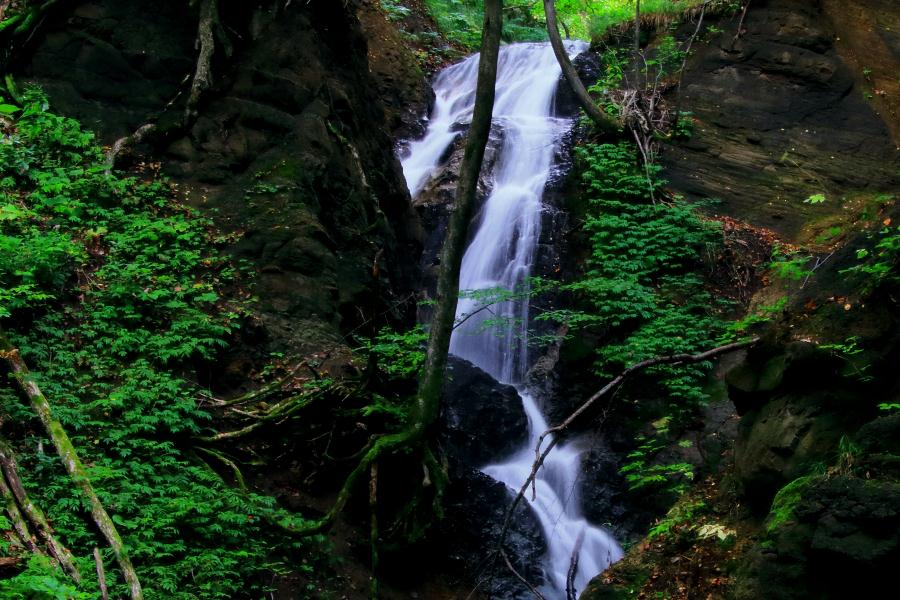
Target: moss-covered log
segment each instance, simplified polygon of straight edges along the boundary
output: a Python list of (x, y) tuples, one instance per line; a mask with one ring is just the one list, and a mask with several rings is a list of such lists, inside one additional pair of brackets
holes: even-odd
[(9, 500), (21, 511), (20, 518), (24, 515), (46, 547), (51, 556), (56, 560), (67, 574), (77, 583), (81, 581), (81, 575), (70, 552), (57, 540), (49, 523), (44, 513), (31, 499), (27, 493), (18, 474), (18, 465), (12, 449), (4, 439), (0, 438), (0, 470), (2, 470), (3, 487), (0, 491), (7, 497), (7, 490), (13, 498), (7, 498), (8, 509), (15, 523), (16, 518), (9, 509)]
[(111, 547), (128, 586), (132, 600), (143, 600), (142, 588), (125, 546), (113, 522), (93, 488), (87, 472), (60, 421), (54, 416), (48, 399), (44, 396), (17, 350), (10, 342), (4, 333), (0, 330), (0, 357), (8, 366), (12, 377), (29, 400), (57, 451), (67, 472), (75, 485), (87, 499), (93, 520)]

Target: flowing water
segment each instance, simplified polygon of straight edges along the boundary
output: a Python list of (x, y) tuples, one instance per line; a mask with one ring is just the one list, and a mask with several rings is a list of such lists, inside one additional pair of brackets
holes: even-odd
[[(554, 98), (561, 72), (549, 44), (513, 44), (501, 48), (492, 125), (502, 138), (498, 159), (490, 175), (490, 193), (474, 225), (475, 233), (462, 262), (460, 290), (503, 290), (527, 294), (527, 279), (530, 274), (541, 229), (542, 198), (562, 136), (572, 127), (572, 119), (554, 117)], [(566, 598), (566, 578), (574, 551), (579, 555), (575, 588), (581, 592), (590, 579), (623, 554), (611, 535), (584, 519), (576, 492), (582, 454), (576, 444), (564, 444), (552, 451), (537, 478), (535, 499), (528, 498), (542, 528), (548, 546), (543, 593), (548, 598)], [(503, 382), (519, 386), (527, 368), (528, 301), (520, 296), (480, 311), (484, 297), (461, 298), (456, 318), (468, 318), (453, 334), (450, 351), (470, 361)], [(401, 161), (410, 191), (415, 197), (441, 168), (441, 159), (472, 117), (479, 55), (474, 55), (442, 71), (434, 83), (436, 102), (424, 138), (411, 143)], [(548, 425), (535, 399), (520, 385), (519, 391), (529, 423), (529, 443), (504, 463), (485, 466), (482, 471), (517, 492), (530, 473), (537, 439)], [(569, 42), (568, 50), (572, 56), (587, 49), (584, 42)]]

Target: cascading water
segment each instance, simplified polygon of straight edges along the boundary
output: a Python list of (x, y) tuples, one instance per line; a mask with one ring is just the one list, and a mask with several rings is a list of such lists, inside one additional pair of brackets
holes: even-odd
[[(571, 119), (553, 117), (553, 101), (561, 72), (549, 44), (514, 44), (501, 48), (492, 125), (501, 130), (502, 140), (498, 160), (490, 176), (491, 192), (480, 213), (475, 233), (462, 262), (460, 289), (525, 291), (540, 233), (543, 192), (553, 165), (553, 157), (563, 135), (572, 125)], [(535, 501), (528, 498), (542, 528), (548, 546), (543, 593), (549, 598), (565, 598), (566, 579), (574, 550), (579, 554), (575, 588), (582, 591), (588, 580), (623, 555), (620, 548), (608, 533), (588, 523), (581, 513), (576, 485), (580, 470), (580, 449), (574, 444), (564, 444), (552, 451), (537, 477)], [(505, 383), (520, 384), (527, 367), (528, 300), (517, 299), (490, 306), (489, 310), (477, 311), (484, 299), (462, 298), (456, 316), (467, 320), (453, 334), (450, 351), (468, 360)], [(444, 70), (434, 81), (436, 101), (425, 138), (411, 143), (401, 162), (411, 193), (416, 196), (440, 167), (440, 160), (472, 116), (479, 56), (474, 55)], [(535, 400), (524, 388), (518, 387), (529, 422), (529, 443), (504, 463), (484, 467), (482, 471), (517, 492), (530, 473), (538, 436), (547, 428), (547, 422)], [(584, 42), (568, 42), (568, 51), (574, 55), (587, 49)], [(488, 318), (494, 326), (485, 327)]]

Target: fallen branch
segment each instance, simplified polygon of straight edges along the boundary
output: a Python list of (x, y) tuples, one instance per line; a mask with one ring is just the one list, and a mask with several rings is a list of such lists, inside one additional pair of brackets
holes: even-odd
[[(720, 355), (750, 347), (758, 342), (758, 337), (745, 341), (726, 344), (698, 354), (678, 354), (647, 359), (630, 366), (584, 402), (561, 423), (548, 429), (541, 434), (535, 448), (535, 459), (530, 473), (507, 510), (496, 551), (501, 552), (511, 521), (513, 513), (523, 498), (528, 487), (532, 485), (532, 498), (536, 492), (534, 488), (537, 474), (549, 454), (562, 438), (558, 435), (570, 426), (601, 399), (621, 385), (630, 375), (649, 367), (666, 364), (690, 364), (709, 360)], [(541, 450), (544, 440), (553, 434), (546, 448)]]
[(95, 492), (85, 469), (60, 421), (54, 416), (49, 402), (41, 391), (20, 355), (18, 349), (14, 348), (4, 333), (0, 330), (0, 359), (4, 359), (22, 392), (26, 395), (55, 447), (65, 468), (76, 487), (80, 490), (87, 500), (93, 520), (112, 549), (128, 586), (132, 600), (143, 600), (142, 588), (123, 542), (112, 520)]
[(5, 480), (4, 488), (8, 485), (8, 489), (17, 505), (44, 543), (49, 553), (59, 564), (66, 573), (77, 583), (81, 583), (81, 575), (70, 552), (56, 539), (43, 511), (31, 501), (18, 474), (17, 462), (11, 449), (5, 441), (0, 438), (0, 469)]

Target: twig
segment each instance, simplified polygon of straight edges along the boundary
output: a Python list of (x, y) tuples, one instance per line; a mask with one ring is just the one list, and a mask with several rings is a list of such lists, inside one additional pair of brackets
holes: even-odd
[[(528, 487), (532, 486), (534, 498), (537, 473), (548, 455), (561, 439), (557, 434), (561, 433), (605, 396), (619, 387), (631, 374), (649, 367), (664, 364), (681, 364), (702, 362), (723, 354), (750, 347), (758, 342), (758, 337), (752, 339), (720, 346), (698, 354), (678, 354), (648, 359), (637, 363), (626, 369), (583, 403), (561, 423), (548, 429), (541, 434), (535, 447), (535, 457), (530, 474), (507, 509), (505, 519), (497, 545), (497, 551), (502, 552), (502, 547), (510, 526), (513, 512), (523, 498)], [(542, 450), (544, 439), (553, 435), (546, 447)]]
[(807, 274), (805, 278), (803, 283), (801, 284), (800, 289), (804, 289), (809, 280), (813, 273), (826, 263), (831, 257), (835, 254), (836, 250), (833, 250), (823, 259), (816, 257), (816, 262), (814, 266)]
[(500, 553), (507, 567), (513, 574), (516, 577), (525, 585), (534, 596), (540, 600), (546, 600), (542, 594), (523, 576), (514, 568), (505, 551), (501, 550)]
[(732, 40), (731, 49), (733, 49), (734, 45), (737, 41), (742, 35), (743, 31), (743, 26), (750, 6), (751, 0), (746, 0), (742, 14), (738, 25), (736, 34)]
[(108, 600), (109, 598), (108, 590), (106, 582), (105, 573), (102, 556), (98, 547), (94, 547), (93, 554), (96, 566), (96, 571), (101, 592), (101, 596), (102, 600)]
[(684, 52), (684, 56), (676, 89), (676, 98), (674, 112), (674, 118), (672, 127), (673, 135), (677, 128), (680, 115), (681, 93), (682, 83), (687, 64), (693, 44), (701, 29), (709, 0), (702, 5), (697, 25), (693, 34), (690, 39)]
[(566, 590), (567, 596), (567, 600), (577, 600), (577, 596), (575, 586), (575, 579), (577, 572), (580, 551), (585, 535), (585, 529), (582, 529), (579, 534), (572, 552), (569, 569), (567, 575)]

